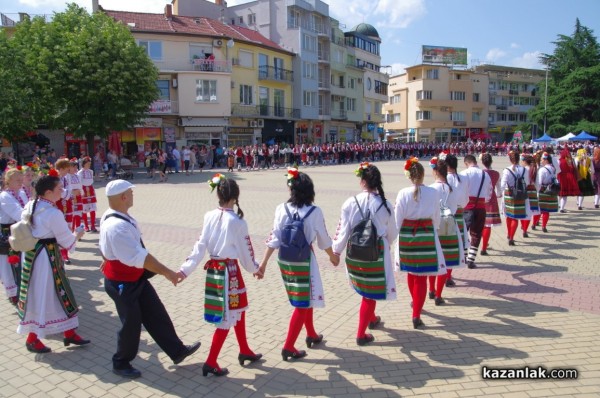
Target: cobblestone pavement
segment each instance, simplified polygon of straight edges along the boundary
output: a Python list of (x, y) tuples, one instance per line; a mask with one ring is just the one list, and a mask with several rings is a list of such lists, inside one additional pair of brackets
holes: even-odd
[[(550, 396), (600, 396), (600, 350), (596, 341), (600, 327), (600, 287), (599, 210), (594, 210), (588, 197), (583, 211), (576, 210), (574, 197), (569, 199), (567, 214), (551, 215), (548, 234), (533, 230), (527, 240), (517, 235), (517, 247), (508, 248), (504, 226), (493, 230), (489, 257), (478, 256), (479, 268), (455, 270), (457, 286), (443, 291), (448, 304), (437, 307), (428, 299), (422, 316), (427, 328), (418, 331), (412, 328), (409, 295), (403, 273), (396, 275), (399, 300), (379, 303), (377, 310), (384, 322), (374, 333), (376, 342), (360, 348), (355, 342), (359, 296), (349, 288), (343, 266), (333, 268), (322, 251), (318, 255), (326, 296), (326, 308), (315, 310), (315, 326), (325, 337), (324, 343), (308, 351), (309, 356), (299, 361), (284, 362), (280, 355), (291, 310), (286, 298), (275, 262), (271, 261), (264, 281), (245, 275), (251, 305), (246, 317), (250, 347), (264, 355), (262, 362), (242, 368), (237, 362), (238, 349), (234, 333), (230, 333), (219, 358), (220, 365), (229, 368), (230, 374), (224, 378), (202, 377), (201, 368), (209, 349), (214, 327), (202, 321), (203, 275), (201, 268), (176, 288), (159, 276), (152, 281), (170, 313), (180, 337), (188, 344), (199, 339), (203, 343), (199, 352), (176, 367), (144, 330), (139, 355), (133, 364), (144, 376), (134, 381), (123, 380), (111, 373), (111, 357), (115, 348), (119, 323), (113, 303), (104, 292), (99, 266), (98, 234), (86, 234), (67, 270), (80, 305), (80, 335), (93, 340), (90, 346), (71, 349), (62, 346), (62, 335), (46, 340), (53, 353), (37, 356), (26, 351), (23, 336), (16, 335), (17, 315), (6, 299), (0, 305), (0, 397), (134, 397), (173, 396), (248, 397), (300, 396), (389, 397), (411, 396), (434, 397), (501, 396), (505, 397)], [(135, 205), (131, 212), (139, 221), (146, 244), (154, 255), (175, 270), (182, 263), (200, 233), (203, 214), (217, 205), (216, 194), (210, 194), (206, 181), (213, 173), (205, 172), (192, 175), (172, 174), (167, 183), (156, 184), (141, 173), (135, 174)], [(258, 260), (262, 257), (276, 205), (288, 198), (283, 169), (229, 174), (241, 185), (240, 203), (246, 215)], [(317, 192), (316, 203), (323, 208), (329, 232), (333, 234), (343, 200), (359, 191), (358, 180), (352, 172), (356, 165), (304, 168), (314, 180)], [(576, 368), (580, 374), (577, 380), (483, 380), (482, 367), (517, 367)], [(399, 189), (408, 185), (400, 162), (380, 162), (387, 196), (393, 203)], [(103, 184), (98, 184), (99, 214), (107, 208)], [(497, 159), (496, 169), (501, 170), (507, 162)], [(426, 184), (433, 181), (428, 167)]]

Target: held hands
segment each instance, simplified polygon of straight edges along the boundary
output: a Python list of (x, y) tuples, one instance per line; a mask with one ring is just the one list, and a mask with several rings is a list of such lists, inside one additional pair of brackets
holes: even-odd
[(177, 286), (177, 284), (179, 281), (178, 277), (178, 273), (175, 272), (171, 270), (167, 270), (165, 274), (164, 273), (165, 278), (169, 280), (175, 286)]
[(181, 283), (185, 278), (186, 280), (186, 276), (183, 274), (184, 273), (180, 271), (176, 273), (177, 277), (177, 283)]
[(339, 265), (340, 261), (340, 256), (334, 253), (333, 253), (329, 256), (330, 262), (331, 262), (333, 266), (337, 267)]
[(264, 276), (266, 269), (266, 262), (262, 262), (260, 266), (258, 270), (258, 271), (253, 274), (255, 278), (259, 280), (264, 278)]

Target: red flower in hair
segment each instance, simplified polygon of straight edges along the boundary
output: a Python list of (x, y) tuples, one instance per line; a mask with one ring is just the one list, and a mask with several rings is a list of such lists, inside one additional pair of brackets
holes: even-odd
[(48, 173), (49, 176), (58, 177), (59, 177), (59, 174), (56, 169), (50, 169)]
[(26, 165), (27, 166), (31, 168), (32, 166), (33, 168), (33, 163), (31, 162), (27, 162)]
[(22, 171), (22, 166), (21, 165), (17, 165), (16, 168), (17, 170)]
[(405, 171), (407, 171), (411, 168), (413, 164), (418, 162), (418, 158), (414, 157), (410, 157), (406, 162), (404, 168)]

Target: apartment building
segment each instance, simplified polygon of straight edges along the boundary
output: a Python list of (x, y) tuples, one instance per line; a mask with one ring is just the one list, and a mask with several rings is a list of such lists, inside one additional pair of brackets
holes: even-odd
[(385, 121), (383, 125), (389, 139), (396, 139), (408, 142), (453, 142), (471, 139), (486, 138), (489, 96), (488, 89), (489, 82), (487, 74), (471, 70), (457, 69), (441, 64), (421, 64), (407, 68), (405, 73), (391, 77), (389, 82), (388, 101), (384, 106)]

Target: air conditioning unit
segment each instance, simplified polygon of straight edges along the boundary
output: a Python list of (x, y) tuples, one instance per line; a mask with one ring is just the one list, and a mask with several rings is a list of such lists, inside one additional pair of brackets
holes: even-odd
[(223, 40), (221, 39), (217, 39), (213, 40), (213, 46), (216, 47), (221, 47), (223, 44)]
[(362, 84), (363, 83), (363, 79), (362, 78), (358, 78), (358, 84)]
[(264, 119), (258, 119), (257, 122), (257, 127), (262, 128), (264, 128)]
[(255, 128), (258, 127), (258, 124), (256, 120), (252, 120), (248, 122), (248, 126), (251, 127)]

